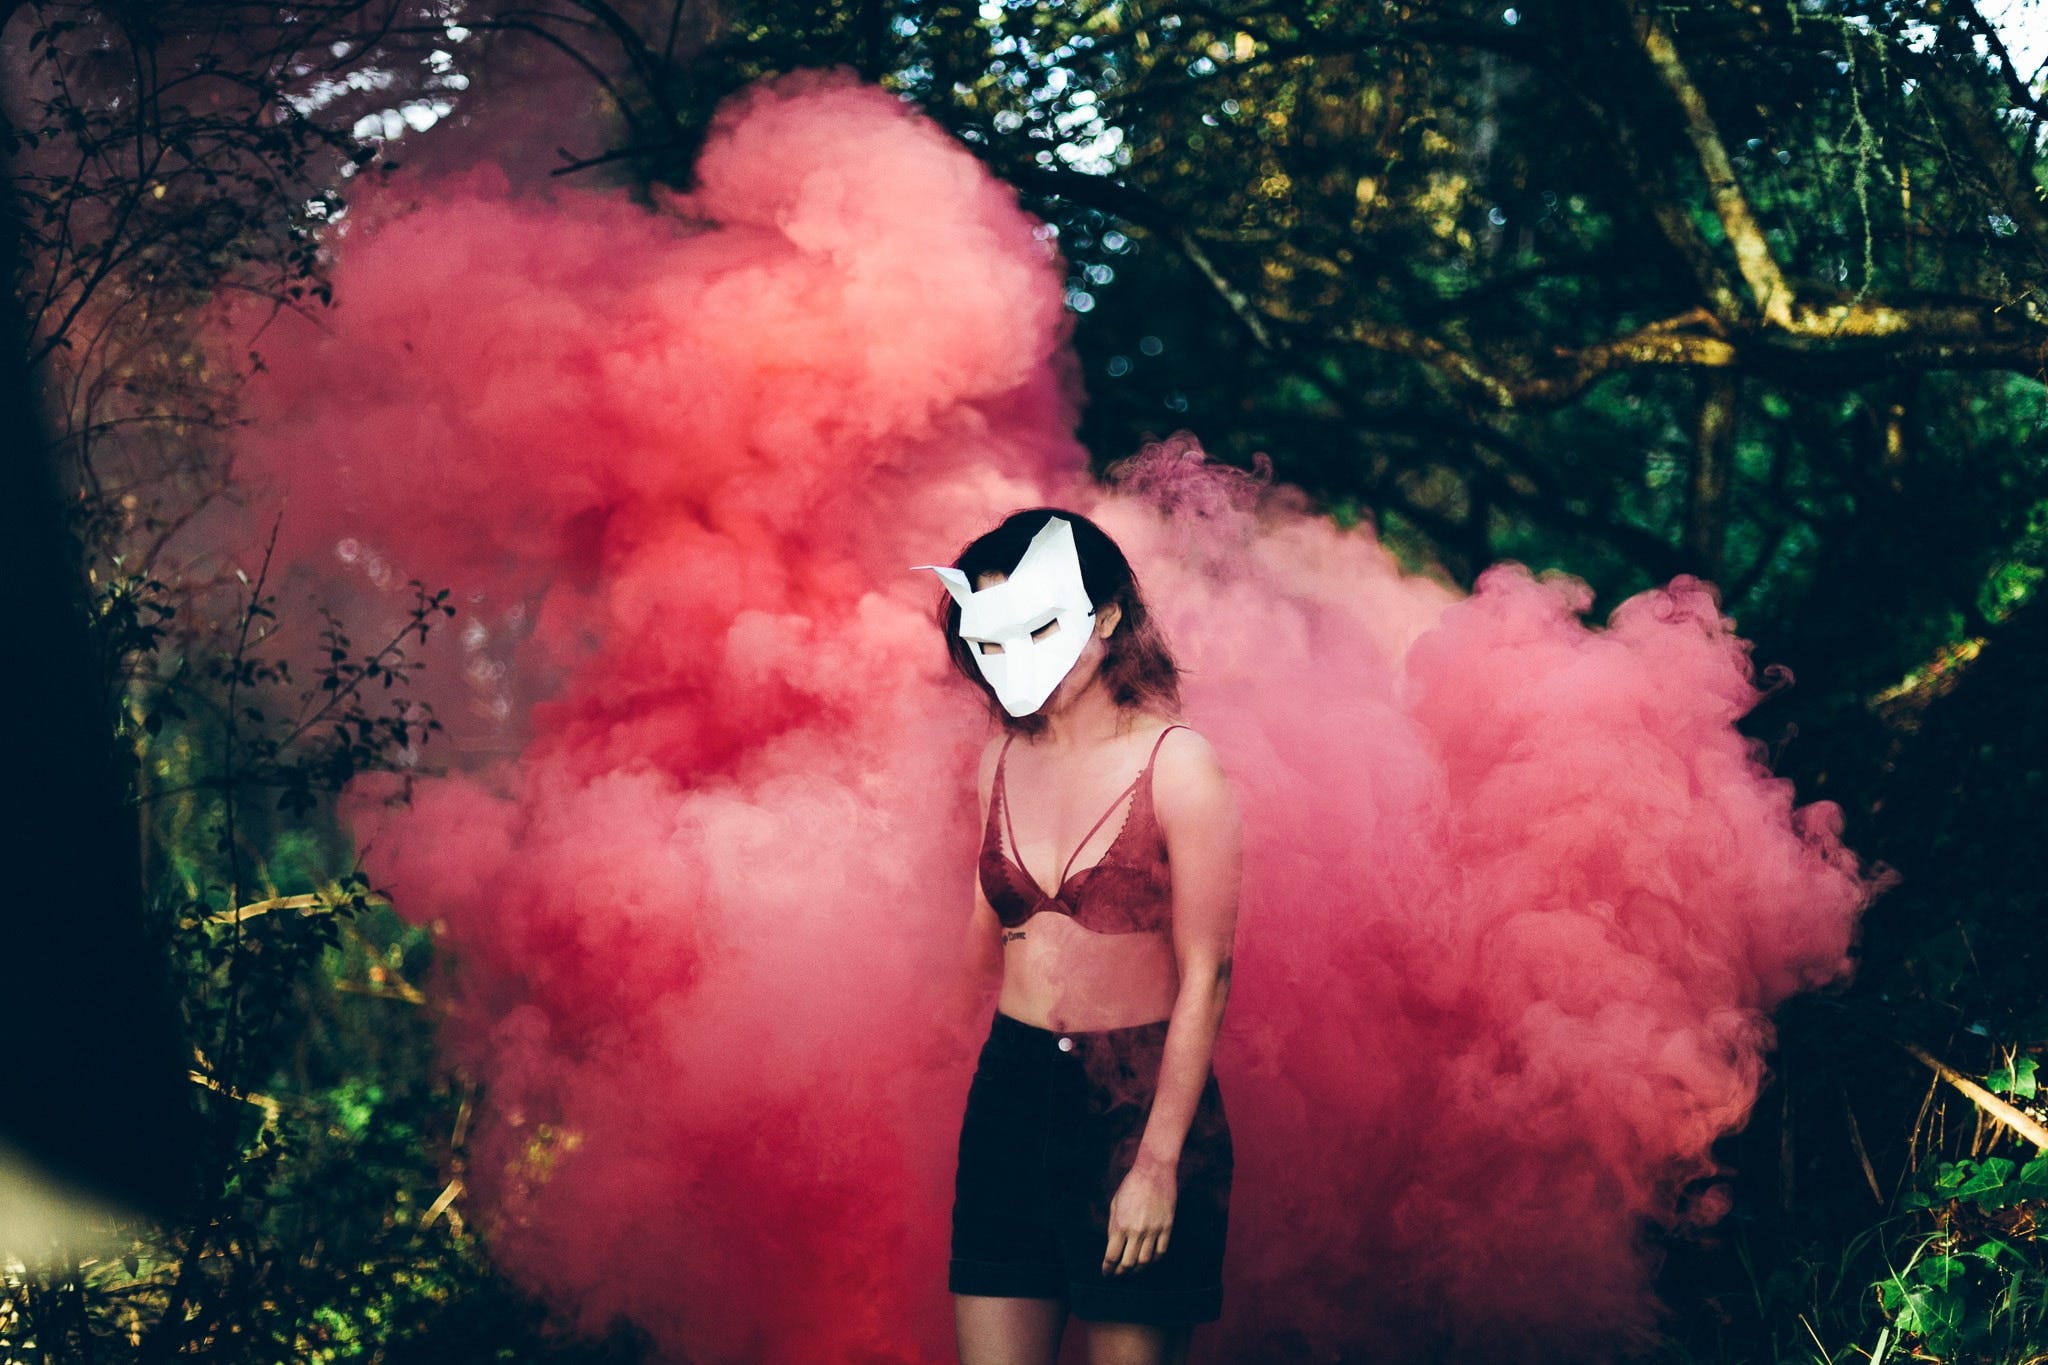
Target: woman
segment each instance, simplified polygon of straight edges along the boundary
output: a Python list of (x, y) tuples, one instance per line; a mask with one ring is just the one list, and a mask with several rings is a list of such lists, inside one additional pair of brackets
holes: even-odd
[(996, 1011), (969, 1094), (961, 1132), (949, 1275), (962, 1362), (1054, 1362), (1068, 1313), (1085, 1322), (1091, 1362), (1184, 1360), (1193, 1324), (1220, 1316), (1220, 1275), (1232, 1165), (1231, 1141), (1210, 1063), (1228, 988), (1239, 884), (1240, 838), (1236, 806), (1210, 746), (1179, 721), (1177, 667), (1148, 615), (1125, 556), (1095, 524), (1071, 512), (1041, 507), (1014, 514), (938, 572), (949, 590), (942, 617), (955, 666), (986, 694), (1004, 729), (984, 750), (978, 779), (984, 836), (967, 942), (982, 971), (1002, 977)]

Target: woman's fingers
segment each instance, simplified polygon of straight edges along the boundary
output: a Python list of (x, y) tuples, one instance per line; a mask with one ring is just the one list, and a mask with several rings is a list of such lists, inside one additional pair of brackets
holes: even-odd
[(1144, 1263), (1147, 1258), (1142, 1252), (1145, 1240), (1144, 1234), (1140, 1234), (1130, 1238), (1127, 1242), (1124, 1254), (1117, 1266), (1117, 1273), (1123, 1273)]
[(1121, 1274), (1133, 1269), (1142, 1268), (1165, 1254), (1171, 1228), (1164, 1227), (1146, 1230), (1113, 1227), (1110, 1232), (1102, 1269), (1104, 1275)]
[(1125, 1254), (1130, 1239), (1127, 1233), (1122, 1229), (1112, 1226), (1109, 1233), (1101, 1274), (1107, 1275), (1120, 1272), (1120, 1262)]

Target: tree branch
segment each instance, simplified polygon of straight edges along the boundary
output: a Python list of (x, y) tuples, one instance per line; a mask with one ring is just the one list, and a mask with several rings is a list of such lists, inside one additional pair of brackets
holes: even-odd
[(1631, 3), (1638, 43), (1682, 112), (1686, 133), (1706, 178), (1710, 197), (1736, 256), (1738, 267), (1764, 320), (1787, 330), (1793, 330), (1793, 294), (1753, 213), (1704, 100), (1684, 64), (1668, 32), (1653, 10)]
[(1910, 1042), (1900, 1042), (1899, 1046), (1929, 1068), (1941, 1079), (1966, 1096), (1984, 1113), (2010, 1130), (2013, 1134), (2043, 1151), (2048, 1151), (2048, 1128), (1990, 1092), (1981, 1085), (1938, 1060), (1925, 1050)]
[(1749, 323), (1716, 335), (1684, 330), (1704, 321), (1700, 309), (1652, 323), (1626, 335), (1548, 357), (1524, 356), (1508, 366), (1491, 363), (1432, 336), (1397, 326), (1361, 321), (1348, 326), (1342, 335), (1354, 344), (1422, 361), (1450, 380), (1464, 397), (1504, 409), (1540, 409), (1564, 404), (1606, 375), (1628, 369), (1673, 368), (1768, 374), (1781, 384), (1809, 387), (1855, 383), (1889, 374), (1939, 370), (2007, 370), (2032, 377), (2048, 368), (2048, 326), (2002, 322), (1994, 308), (1936, 305), (1914, 308), (1873, 302), (1802, 309), (1792, 335), (1763, 323)]
[(1651, 324), (1626, 336), (1560, 354), (1548, 373), (1520, 378), (1431, 336), (1398, 326), (1365, 321), (1353, 322), (1341, 335), (1353, 344), (1422, 361), (1450, 380), (1463, 395), (1505, 410), (1551, 407), (1574, 398), (1595, 381), (1617, 370), (1653, 366), (1711, 369), (1739, 367), (1743, 359), (1737, 346), (1723, 337), (1675, 331), (1682, 318)]

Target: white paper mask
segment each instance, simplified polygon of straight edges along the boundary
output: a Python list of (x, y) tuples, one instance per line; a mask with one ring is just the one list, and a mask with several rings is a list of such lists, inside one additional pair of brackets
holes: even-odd
[(1070, 522), (1053, 516), (1031, 541), (1023, 557), (1004, 581), (977, 592), (961, 571), (945, 566), (921, 565), (937, 573), (962, 611), (958, 634), (967, 641), (982, 674), (1009, 715), (1021, 717), (1035, 712), (1053, 693), (1078, 660), (1094, 627), (1094, 609), (1084, 587)]

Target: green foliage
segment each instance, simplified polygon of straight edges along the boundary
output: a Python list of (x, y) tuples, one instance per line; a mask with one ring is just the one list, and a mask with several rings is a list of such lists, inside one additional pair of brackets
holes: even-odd
[(292, 666), (275, 598), (259, 570), (233, 616), (211, 629), (160, 580), (118, 573), (104, 581), (95, 603), (99, 637), (117, 688), (115, 717), (137, 752), (138, 798), (154, 871), (152, 923), (174, 982), (207, 1139), (191, 1208), (181, 1220), (108, 1228), (97, 1257), (33, 1266), (0, 1282), (0, 1359), (30, 1363), (181, 1357), (243, 1362), (391, 1360), (608, 1361), (638, 1359), (641, 1344), (629, 1333), (596, 1344), (560, 1338), (541, 1309), (497, 1280), (477, 1232), (464, 1224), (464, 1140), (475, 1093), (434, 1061), (431, 1002), (414, 983), (432, 967), (431, 935), (401, 922), (356, 868), (332, 821), (328, 798), (360, 772), (419, 770), (421, 751), (441, 729), (428, 707), (404, 695), (422, 663), (406, 654), (454, 612), (446, 594), (417, 586), (403, 627), (371, 649), (358, 651), (340, 619), (323, 612), (314, 665), (302, 684)]
[(2048, 1325), (2048, 1265), (2033, 1235), (2038, 1218), (2048, 1211), (2048, 1155), (2023, 1163), (2000, 1157), (1937, 1162), (1900, 1201), (1902, 1209), (1923, 1211), (1936, 1230), (1922, 1236), (1903, 1266), (1874, 1283), (1877, 1300), (1894, 1338), (1938, 1359), (2001, 1360), (2023, 1355)]

